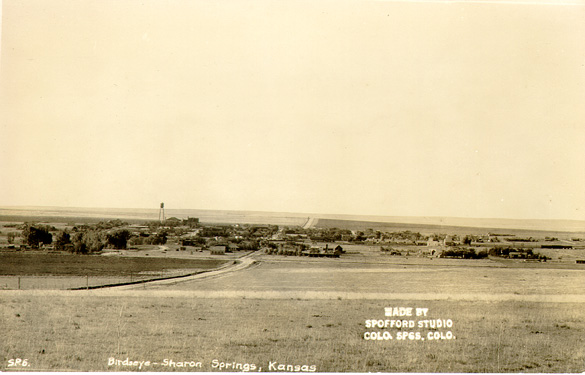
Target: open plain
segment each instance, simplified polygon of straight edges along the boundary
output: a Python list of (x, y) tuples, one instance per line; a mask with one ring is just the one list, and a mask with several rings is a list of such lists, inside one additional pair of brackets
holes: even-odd
[[(547, 262), (505, 258), (459, 259), (426, 256), (422, 246), (400, 245), (401, 256), (380, 251), (380, 245), (344, 243), (345, 253), (338, 258), (320, 258), (278, 255), (262, 251), (242, 251), (217, 255), (172, 243), (162, 246), (142, 245), (130, 250), (107, 251), (94, 255), (35, 254), (24, 252), (5, 258), (0, 294), (1, 343), (1, 370), (64, 371), (172, 371), (329, 372), (540, 372), (553, 373), (581, 372), (585, 371), (585, 265), (575, 261), (585, 258), (585, 249), (541, 249), (549, 257)], [(65, 290), (73, 285), (59, 283), (60, 278), (84, 286), (84, 274), (105, 278), (138, 279), (161, 271), (183, 273), (179, 278), (158, 277), (156, 281), (85, 290)], [(26, 263), (18, 260), (31, 256), (38, 261)], [(18, 276), (24, 281), (18, 288), (13, 285)], [(33, 287), (26, 286), (24, 279), (32, 279)], [(68, 265), (60, 261), (65, 259), (76, 260)], [(8, 225), (5, 232), (17, 229)]]
[[(144, 362), (140, 371), (228, 371), (220, 364), (253, 365), (257, 371), (278, 371), (280, 363), (321, 372), (369, 371), (400, 372), (581, 372), (585, 367), (585, 295), (582, 288), (585, 273), (576, 269), (514, 268), (487, 261), (446, 261), (426, 259), (362, 263), (345, 260), (298, 260), (256, 255), (257, 259), (244, 269), (203, 277), (88, 291), (1, 291), (2, 319), (5, 324), (2, 352), (5, 366), (10, 358), (26, 358), (31, 370), (137, 371), (139, 367), (123, 364)], [(452, 326), (447, 329), (418, 328), (420, 317), (407, 317), (418, 325), (413, 329), (367, 329), (367, 320), (386, 320), (384, 307), (401, 306), (429, 309), (426, 319), (452, 320)], [(365, 340), (366, 332), (385, 332), (393, 336), (392, 340)], [(397, 333), (418, 332), (427, 340), (398, 339)], [(453, 339), (428, 340), (435, 332), (451, 332)]]

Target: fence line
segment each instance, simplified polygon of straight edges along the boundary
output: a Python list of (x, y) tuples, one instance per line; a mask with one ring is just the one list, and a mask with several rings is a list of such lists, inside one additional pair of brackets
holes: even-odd
[(149, 280), (157, 280), (163, 278), (182, 276), (186, 274), (193, 274), (194, 270), (188, 272), (166, 271), (157, 271), (146, 274), (131, 272), (127, 275), (109, 276), (93, 276), (88, 274), (75, 276), (0, 276), (0, 290), (28, 290), (33, 289), (37, 290), (64, 289), (90, 289), (106, 285), (116, 285), (130, 283), (140, 283)]

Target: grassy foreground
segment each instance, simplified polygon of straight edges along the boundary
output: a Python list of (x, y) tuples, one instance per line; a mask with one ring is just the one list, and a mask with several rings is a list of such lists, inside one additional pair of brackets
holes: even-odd
[[(139, 371), (139, 367), (108, 366), (108, 359), (158, 362), (158, 366), (144, 367), (141, 371), (216, 371), (212, 364), (227, 363), (253, 364), (264, 371), (274, 370), (269, 364), (314, 365), (317, 372), (581, 372), (585, 370), (585, 309), (583, 304), (558, 304), (511, 302), (390, 301), (209, 299), (132, 297), (123, 298), (90, 296), (54, 297), (25, 295), (9, 296), (0, 294), (1, 348), (1, 370), (11, 370), (9, 359), (27, 359), (28, 370)], [(429, 308), (428, 318), (451, 319), (454, 324), (451, 330), (457, 338), (453, 340), (428, 341), (367, 341), (363, 339), (366, 319), (392, 319), (384, 316), (384, 307), (403, 306)], [(164, 359), (180, 362), (201, 363), (198, 368), (162, 366)]]

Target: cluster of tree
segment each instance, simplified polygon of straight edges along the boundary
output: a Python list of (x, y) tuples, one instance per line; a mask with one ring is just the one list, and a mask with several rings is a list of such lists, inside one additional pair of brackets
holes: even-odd
[(391, 240), (405, 240), (413, 242), (425, 240), (428, 238), (424, 236), (421, 233), (417, 232), (413, 232), (409, 230), (405, 230), (407, 231), (392, 232), (388, 233), (389, 232), (383, 233), (383, 238), (385, 238)]
[[(337, 228), (310, 228), (308, 229), (297, 229), (295, 232), (299, 234), (306, 234), (312, 241), (323, 242), (331, 242), (342, 241), (343, 239), (350, 240), (352, 239), (352, 233), (350, 230)], [(290, 234), (289, 231), (285, 231), (285, 233)]]
[(205, 226), (199, 229), (198, 237), (207, 239), (214, 238), (220, 238), (224, 241), (233, 242), (237, 242), (242, 240), (257, 241), (263, 238), (269, 238), (278, 231), (278, 226), (274, 225), (261, 226), (235, 225), (230, 226)]
[(128, 241), (132, 235), (129, 230), (125, 229), (120, 229), (113, 232), (107, 233), (106, 238), (107, 243), (111, 246), (116, 249), (126, 249), (127, 247)]
[(420, 241), (426, 240), (426, 237), (418, 232), (413, 232), (408, 230), (404, 231), (390, 232), (382, 232), (378, 230), (374, 231), (374, 230), (370, 228), (365, 231), (359, 231), (349, 240), (358, 243), (362, 243), (366, 241), (373, 241), (391, 243), (398, 243), (405, 244), (403, 243), (415, 244)]
[(471, 245), (471, 244), (474, 239), (472, 236), (468, 235), (465, 235), (461, 241), (461, 243), (464, 245)]
[[(98, 225), (95, 227), (85, 226), (73, 229), (72, 234), (65, 230), (58, 231), (55, 237), (54, 246), (56, 250), (68, 251), (80, 254), (86, 254), (100, 251), (108, 245), (118, 249), (125, 249), (131, 234), (127, 229), (121, 229), (111, 232), (100, 230)], [(57, 228), (41, 225), (34, 225), (28, 224), (23, 227), (22, 232), (23, 243), (33, 248), (38, 248), (42, 245), (46, 245), (53, 244), (53, 236), (50, 231)]]
[(71, 236), (68, 231), (63, 230), (58, 233), (56, 237), (55, 243), (54, 245), (56, 250), (66, 250), (67, 246), (72, 244), (71, 243)]
[(289, 227), (284, 230), (284, 234), (302, 234), (307, 236), (314, 241), (325, 242), (331, 242), (340, 241), (343, 239), (349, 239), (353, 238), (352, 231), (348, 229), (341, 229), (336, 227), (330, 228), (309, 228), (305, 229), (300, 227)]
[(201, 237), (211, 238), (212, 237), (229, 237), (231, 233), (230, 228), (226, 226), (211, 226), (209, 227), (205, 227), (201, 228), (198, 234)]
[(300, 256), (301, 254), (301, 250), (287, 247), (288, 248), (278, 249), (271, 249), (269, 248), (265, 249), (265, 253), (269, 255), (275, 255), (296, 256)]
[(155, 245), (162, 245), (166, 244), (167, 240), (167, 232), (164, 230), (158, 232), (153, 236), (152, 237), (152, 244)]
[(52, 236), (51, 231), (57, 228), (45, 225), (34, 225), (25, 223), (22, 228), (22, 242), (27, 245), (33, 248), (38, 248), (42, 245), (47, 245), (51, 244), (53, 240)]
[(91, 230), (80, 231), (73, 234), (72, 239), (72, 243), (73, 247), (70, 251), (80, 254), (86, 254), (98, 252), (102, 250), (106, 245), (106, 235), (102, 232), (98, 230), (93, 230), (89, 229)]
[(143, 245), (163, 245), (167, 243), (168, 238), (170, 230), (164, 229), (166, 230), (159, 230), (156, 234), (152, 235), (136, 235), (129, 238), (128, 244), (132, 246)]
[(472, 248), (453, 248), (446, 250), (441, 253), (441, 257), (463, 258), (464, 259), (479, 259), (488, 257), (488, 251), (482, 250), (477, 252)]
[(329, 242), (346, 241), (358, 243), (363, 243), (367, 241), (393, 242), (404, 243), (410, 243), (415, 244), (421, 241), (425, 241), (427, 237), (418, 232), (414, 232), (409, 230), (393, 232), (384, 232), (370, 228), (354, 233), (350, 230), (337, 228), (311, 228), (305, 229), (298, 227), (290, 227), (283, 230), (284, 234), (303, 234), (308, 236), (312, 241), (321, 242)]
[(258, 250), (260, 247), (259, 241), (255, 240), (236, 240), (232, 242), (229, 243), (232, 243), (236, 245), (235, 247), (236, 247), (240, 250)]
[(183, 227), (194, 228), (199, 226), (199, 218), (194, 218), (180, 219), (175, 217), (171, 217), (162, 222), (158, 221), (150, 221), (143, 223), (144, 226), (148, 226), (153, 232), (158, 230), (160, 228), (170, 229), (171, 228)]
[(265, 253), (269, 255), (277, 255), (294, 256), (298, 256), (302, 255), (302, 252), (308, 249), (308, 246), (303, 244), (297, 244), (293, 246), (289, 246), (279, 245), (273, 243), (269, 243), (265, 249)]
[[(483, 242), (481, 236), (467, 235), (461, 237), (457, 235), (452, 235), (454, 236), (449, 236), (449, 241), (448, 239), (447, 245), (456, 246), (454, 245), (460, 244), (469, 246), (474, 242)], [(444, 234), (433, 234), (428, 238), (434, 241), (442, 241), (446, 240), (448, 236)]]
[(113, 220), (105, 221), (101, 221), (98, 223), (94, 225), (94, 228), (100, 230), (108, 230), (121, 227), (128, 226), (129, 224), (119, 219), (115, 219)]
[(195, 237), (186, 238), (181, 240), (181, 244), (184, 246), (202, 246), (206, 245), (207, 241), (205, 238), (197, 236), (193, 236)]
[(86, 254), (98, 252), (102, 250), (106, 246), (107, 238), (104, 232), (94, 229), (85, 229), (81, 230), (77, 229), (71, 235), (69, 232), (64, 230), (59, 232), (56, 237), (55, 246), (55, 250), (67, 251), (78, 254)]
[(49, 232), (56, 232), (58, 229), (54, 226), (46, 224), (42, 224), (26, 222), (17, 226), (19, 229), (24, 230), (29, 227), (33, 227), (45, 230)]
[(428, 238), (431, 240), (439, 242), (444, 240), (445, 239), (447, 235), (445, 234), (433, 234)]
[(516, 258), (525, 259), (533, 259), (544, 260), (551, 259), (547, 257), (538, 253), (534, 253), (532, 249), (517, 248), (509, 247), (495, 247), (489, 249), (489, 254), (490, 256), (510, 258), (512, 257)]
[(249, 239), (237, 238), (233, 237), (223, 238), (216, 240), (213, 238), (208, 238), (196, 236), (191, 237), (183, 239), (181, 241), (182, 246), (195, 246), (206, 247), (218, 245), (227, 245), (231, 248), (241, 250), (258, 250), (260, 247), (260, 241), (253, 239)]
[(254, 225), (250, 226), (238, 227), (234, 233), (235, 234), (249, 239), (256, 238), (266, 238), (270, 237), (278, 232), (279, 228), (277, 225), (255, 226)]

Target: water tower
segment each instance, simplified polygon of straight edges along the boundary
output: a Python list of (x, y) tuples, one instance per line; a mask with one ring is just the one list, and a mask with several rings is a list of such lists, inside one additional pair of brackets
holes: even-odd
[(162, 224), (166, 219), (165, 218), (164, 206), (164, 203), (160, 203), (159, 220)]

